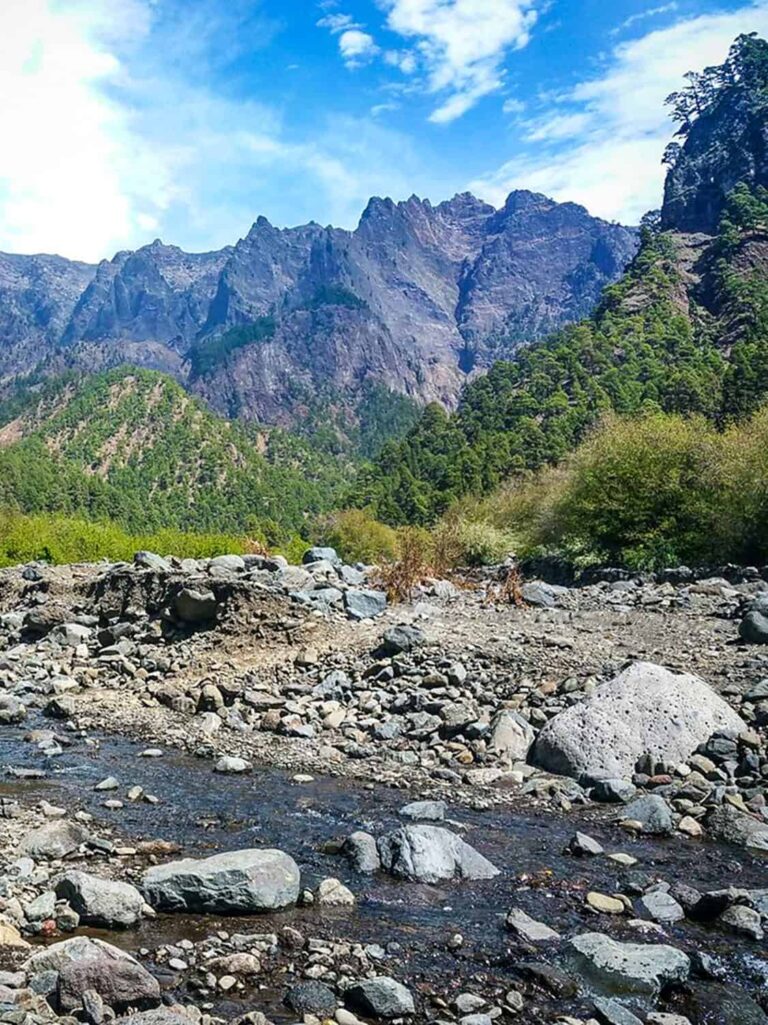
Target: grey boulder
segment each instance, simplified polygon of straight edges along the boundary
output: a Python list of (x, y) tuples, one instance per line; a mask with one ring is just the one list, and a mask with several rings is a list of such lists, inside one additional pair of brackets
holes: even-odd
[(142, 884), (148, 904), (160, 910), (244, 914), (277, 910), (295, 904), (300, 892), (300, 872), (294, 860), (282, 851), (271, 849), (247, 849), (215, 855), (204, 860), (186, 859), (152, 867), (144, 873)]
[(56, 820), (47, 823), (29, 833), (21, 839), (19, 847), (21, 853), (37, 859), (61, 859), (74, 852), (89, 839), (89, 833), (84, 827), (78, 824), (64, 820)]
[(127, 883), (103, 879), (81, 871), (71, 871), (58, 878), (54, 885), (57, 899), (66, 900), (79, 916), (82, 924), (108, 928), (127, 927), (134, 925), (141, 920), (145, 903), (141, 893), (133, 886)]
[(525, 761), (532, 746), (535, 738), (535, 733), (530, 723), (519, 713), (509, 709), (505, 709), (498, 713), (492, 721), (488, 738), (488, 750), (508, 762)]
[(768, 822), (759, 820), (727, 804), (723, 804), (712, 811), (707, 821), (708, 830), (713, 838), (738, 846), (759, 850), (768, 851)]
[(667, 835), (673, 832), (674, 825), (671, 810), (664, 799), (656, 794), (649, 794), (638, 798), (627, 805), (622, 810), (620, 817), (624, 820), (633, 820), (640, 823), (644, 832), (654, 835)]
[(636, 661), (612, 680), (596, 688), (592, 696), (558, 714), (543, 727), (533, 749), (533, 759), (537, 765), (552, 772), (576, 778), (630, 778), (639, 759), (648, 754), (656, 761), (676, 764), (682, 762), (715, 732), (742, 733), (747, 727), (743, 720), (699, 677), (689, 674), (678, 674), (652, 663)]
[(587, 933), (575, 937), (568, 943), (567, 954), (573, 968), (578, 972), (586, 986), (593, 993), (610, 996), (632, 996), (653, 1001), (663, 988), (672, 983), (682, 983), (689, 977), (691, 965), (688, 956), (671, 946), (658, 944), (621, 943), (601, 933)]
[(201, 591), (191, 588), (184, 588), (176, 596), (173, 604), (175, 613), (179, 621), (192, 625), (196, 625), (212, 621), (216, 616), (218, 604), (212, 591)]
[(348, 616), (355, 620), (371, 619), (381, 615), (387, 608), (387, 598), (383, 592), (370, 589), (350, 588), (344, 594), (344, 603)]
[(379, 839), (377, 846), (383, 869), (394, 876), (420, 882), (433, 883), (455, 879), (472, 880), (490, 879), (498, 875), (500, 871), (481, 854), (455, 834), (441, 827), (420, 824), (405, 826)]
[(345, 994), (345, 1002), (356, 1011), (375, 1018), (395, 1018), (416, 1013), (412, 994), (404, 985), (387, 976), (380, 976), (375, 978), (362, 981), (350, 987)]
[(381, 863), (375, 838), (371, 834), (361, 831), (356, 831), (347, 838), (342, 849), (344, 854), (348, 859), (356, 871), (365, 874), (371, 874), (381, 869)]

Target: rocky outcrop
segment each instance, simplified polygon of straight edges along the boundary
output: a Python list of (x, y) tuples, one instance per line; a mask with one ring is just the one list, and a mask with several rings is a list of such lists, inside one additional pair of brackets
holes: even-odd
[(684, 761), (716, 731), (731, 731), (735, 736), (746, 729), (746, 724), (703, 680), (690, 674), (677, 674), (653, 663), (635, 662), (613, 680), (598, 687), (591, 697), (555, 716), (540, 732), (533, 751), (533, 762), (550, 771), (575, 778), (631, 778), (639, 759), (648, 756), (656, 763), (676, 765)]
[[(635, 231), (591, 217), (584, 208), (523, 191), (513, 193), (500, 212), (466, 193), (436, 206), (414, 196), (405, 202), (371, 199), (355, 232), (310, 225), (280, 230), (260, 216), (244, 239), (216, 253), (190, 254), (158, 240), (134, 252), (122, 252), (94, 267), (51, 257), (0, 257), (0, 375), (26, 372), (45, 359), (47, 369), (104, 369), (127, 362), (172, 373), (222, 414), (290, 424), (306, 401), (324, 392), (354, 404), (365, 384), (374, 382), (420, 401), (455, 402), (467, 373), (566, 322), (591, 312), (604, 285), (617, 279), (637, 249)], [(249, 342), (248, 329), (267, 321), (270, 327)]]

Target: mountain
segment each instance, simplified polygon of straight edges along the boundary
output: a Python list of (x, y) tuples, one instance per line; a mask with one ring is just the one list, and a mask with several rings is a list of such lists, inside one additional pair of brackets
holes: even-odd
[(108, 372), (49, 380), (30, 389), (10, 409), (0, 407), (0, 508), (9, 507), (25, 512), (56, 512), (115, 521), (131, 532), (145, 532), (165, 528), (264, 535), (273, 543), (289, 533), (302, 531), (308, 517), (330, 508), (338, 498), (342, 480), (348, 476), (344, 462), (314, 452), (299, 440), (278, 430), (266, 432), (219, 418), (168, 376), (152, 371), (119, 367)]
[(523, 191), (512, 193), (500, 211), (465, 193), (438, 205), (413, 197), (404, 203), (372, 198), (354, 232), (314, 224), (281, 230), (259, 217), (245, 238), (217, 253), (189, 254), (159, 241), (91, 267), (52, 257), (0, 256), (0, 381), (34, 371), (101, 370), (127, 363), (168, 372), (222, 415), (287, 425), (303, 418), (308, 398), (356, 407), (366, 388), (377, 385), (423, 404), (434, 400), (454, 406), (467, 376), (593, 308), (604, 285), (617, 279), (637, 249), (637, 232), (590, 216), (583, 207)]
[(566, 327), (539, 343), (519, 349), (511, 361), (496, 363), (486, 376), (468, 384), (455, 415), (431, 405), (403, 441), (385, 446), (362, 485), (362, 498), (390, 522), (430, 523), (461, 495), (486, 493), (514, 473), (559, 461), (572, 450), (606, 409), (628, 414), (645, 409), (704, 414), (721, 426), (750, 414), (768, 397), (768, 196), (765, 140), (768, 136), (768, 43), (751, 35), (738, 38), (725, 65), (689, 78), (688, 89), (669, 98), (680, 126), (677, 142), (667, 154), (668, 171), (663, 210), (643, 228), (640, 250), (622, 279), (607, 290), (591, 318)]

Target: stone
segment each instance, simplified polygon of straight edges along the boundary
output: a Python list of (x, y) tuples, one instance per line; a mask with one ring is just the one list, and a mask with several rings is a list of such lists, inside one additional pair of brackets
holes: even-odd
[(147, 902), (157, 910), (244, 914), (281, 909), (296, 904), (300, 890), (300, 873), (295, 861), (288, 855), (276, 849), (246, 849), (218, 854), (202, 860), (188, 859), (152, 867), (144, 873), (142, 883)]
[(284, 998), (284, 1002), (292, 1011), (301, 1016), (309, 1014), (324, 1018), (335, 1014), (337, 1007), (337, 1000), (333, 991), (326, 985), (316, 980), (305, 980), (292, 985), (287, 991)]
[(12, 948), (25, 949), (29, 947), (29, 943), (23, 939), (16, 927), (9, 923), (0, 920), (0, 948)]
[(57, 860), (63, 858), (77, 850), (81, 845), (88, 841), (90, 834), (82, 825), (64, 820), (53, 820), (48, 822), (24, 836), (19, 845), (20, 852), (36, 859), (44, 859)]
[(596, 998), (594, 1002), (594, 1008), (599, 1021), (605, 1025), (643, 1025), (643, 1021), (622, 1004), (615, 1000), (607, 998)]
[(638, 918), (646, 919), (664, 924), (670, 924), (685, 919), (685, 911), (672, 895), (661, 890), (651, 890), (638, 899), (635, 905), (635, 910)]
[(306, 565), (317, 562), (324, 561), (329, 563), (334, 567), (340, 567), (342, 564), (342, 560), (333, 547), (313, 546), (306, 551), (302, 557), (302, 564)]
[(411, 821), (440, 821), (444, 820), (447, 806), (444, 801), (417, 801), (404, 806), (399, 810), (399, 815)]
[(433, 883), (455, 879), (472, 880), (489, 879), (499, 875), (499, 870), (477, 851), (459, 837), (444, 828), (427, 825), (409, 825), (380, 838), (377, 845), (382, 867), (392, 875), (414, 881)]
[(739, 637), (748, 644), (768, 644), (768, 616), (756, 610), (747, 613), (739, 625)]
[(134, 1013), (115, 1019), (120, 1025), (199, 1025), (199, 1021), (179, 1008), (160, 1007), (156, 1009)]
[(707, 820), (707, 824), (710, 835), (714, 838), (737, 846), (764, 851), (768, 851), (768, 822), (759, 820), (727, 804), (724, 804), (711, 812)]
[(671, 811), (665, 800), (657, 794), (649, 794), (641, 797), (627, 805), (622, 811), (621, 816), (623, 820), (637, 821), (641, 824), (643, 832), (655, 835), (667, 835), (673, 833), (674, 825)]
[(575, 855), (596, 856), (600, 855), (604, 853), (604, 849), (600, 843), (588, 835), (577, 831), (568, 843), (566, 850), (570, 853)]
[(594, 910), (603, 914), (616, 915), (620, 915), (624, 913), (626, 908), (622, 900), (617, 898), (594, 891), (590, 891), (587, 895), (586, 900), (587, 904)]
[(377, 872), (381, 869), (381, 863), (375, 838), (370, 834), (358, 830), (347, 838), (342, 849), (344, 854), (358, 872), (366, 874)]
[(252, 766), (251, 763), (239, 757), (231, 756), (222, 756), (216, 763), (214, 767), (214, 771), (221, 774), (242, 774), (251, 771)]
[(198, 625), (211, 622), (215, 619), (218, 608), (218, 604), (212, 590), (201, 591), (193, 588), (183, 588), (176, 596), (173, 603), (173, 608), (176, 616), (183, 624)]
[(211, 558), (209, 562), (209, 570), (218, 571), (228, 573), (243, 573), (246, 569), (246, 564), (244, 560), (241, 556), (233, 554), (226, 554)]
[(716, 731), (726, 731), (737, 735), (747, 728), (743, 720), (701, 678), (688, 674), (678, 674), (653, 663), (635, 662), (612, 680), (597, 687), (591, 696), (554, 716), (541, 730), (533, 750), (534, 763), (549, 771), (578, 779), (586, 775), (593, 778), (632, 778), (638, 760), (648, 755), (658, 762), (676, 764), (683, 762)]
[(155, 1007), (160, 1003), (160, 988), (157, 980), (130, 955), (103, 941), (86, 937), (76, 937), (52, 945), (32, 955), (25, 965), (28, 976), (34, 976), (46, 972), (58, 972), (57, 1003), (60, 1010), (67, 1013), (81, 1006), (83, 993), (94, 990), (107, 1005), (119, 1013), (130, 1008), (143, 1009)]
[(535, 738), (535, 733), (530, 723), (519, 713), (505, 708), (497, 714), (492, 721), (487, 740), (488, 750), (508, 762), (525, 761), (532, 746)]
[(406, 624), (399, 624), (385, 631), (383, 635), (381, 647), (384, 654), (392, 656), (409, 652), (415, 648), (423, 645), (426, 641), (426, 636), (420, 628)]
[(76, 623), (65, 623), (57, 626), (52, 630), (50, 635), (51, 639), (62, 646), (71, 647), (75, 647), (88, 641), (92, 635), (92, 628)]
[(396, 1018), (415, 1013), (415, 1006), (412, 994), (405, 986), (390, 977), (381, 976), (359, 982), (347, 989), (344, 995), (345, 1001), (353, 1009), (370, 1017), (387, 1019)]
[(320, 883), (315, 892), (315, 901), (318, 905), (327, 906), (351, 906), (355, 904), (355, 897), (353, 893), (337, 879), (333, 878), (327, 878)]
[(107, 928), (128, 927), (137, 924), (142, 919), (145, 902), (140, 892), (133, 886), (124, 882), (103, 879), (81, 871), (70, 871), (59, 877), (55, 882), (55, 892), (58, 899), (67, 901), (72, 909), (79, 915), (81, 924)]
[(637, 788), (628, 780), (606, 778), (590, 781), (590, 795), (593, 800), (603, 803), (626, 803), (632, 800), (637, 793)]
[(26, 706), (19, 700), (12, 695), (0, 694), (0, 725), (14, 725), (22, 722), (25, 718), (27, 714)]
[(586, 933), (573, 938), (566, 946), (569, 960), (582, 977), (587, 987), (596, 994), (610, 996), (632, 996), (651, 1001), (656, 999), (663, 988), (672, 983), (681, 983), (687, 980), (691, 967), (689, 958), (682, 952), (668, 945), (623, 943), (599, 933)]
[(167, 560), (157, 554), (147, 551), (139, 551), (134, 554), (133, 561), (138, 568), (149, 569), (158, 572), (171, 572), (171, 565)]
[(370, 589), (350, 588), (344, 594), (344, 605), (349, 617), (356, 620), (371, 619), (378, 617), (385, 612), (387, 605), (387, 597), (383, 592)]
[(560, 935), (548, 926), (533, 919), (524, 911), (518, 908), (512, 908), (508, 914), (506, 920), (506, 927), (525, 942), (532, 943), (549, 942), (560, 939)]
[(761, 916), (759, 912), (744, 905), (735, 904), (722, 912), (718, 919), (719, 924), (729, 931), (758, 941), (764, 939), (764, 933), (761, 922)]
[(520, 590), (521, 596), (525, 604), (538, 608), (554, 608), (557, 604), (558, 594), (562, 593), (562, 589), (553, 586), (541, 581), (532, 581), (522, 585)]

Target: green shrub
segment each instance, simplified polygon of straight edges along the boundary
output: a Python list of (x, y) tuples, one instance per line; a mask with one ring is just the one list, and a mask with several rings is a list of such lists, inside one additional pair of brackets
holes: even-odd
[(348, 509), (333, 514), (325, 519), (318, 528), (322, 542), (335, 548), (341, 557), (347, 562), (378, 563), (396, 558), (398, 551), (398, 536), (394, 529), (376, 520), (368, 511), (360, 509)]

